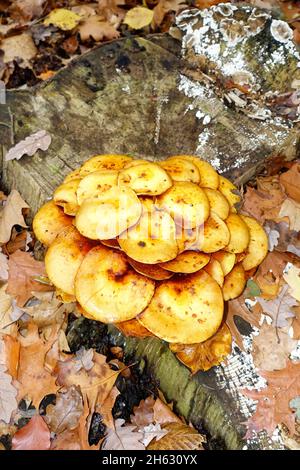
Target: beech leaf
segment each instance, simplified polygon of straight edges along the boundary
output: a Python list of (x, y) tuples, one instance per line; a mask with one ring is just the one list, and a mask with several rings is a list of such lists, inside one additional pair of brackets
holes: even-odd
[(111, 24), (107, 21), (103, 21), (103, 18), (97, 15), (89, 16), (79, 27), (79, 31), (82, 42), (87, 41), (92, 38), (96, 41), (102, 41), (103, 39), (110, 40), (118, 38), (120, 34), (117, 30), (115, 26)]
[(51, 11), (44, 21), (44, 26), (48, 26), (51, 24), (55, 26), (64, 31), (69, 31), (76, 27), (81, 19), (80, 15), (70, 10), (63, 8), (59, 8)]
[(282, 204), (279, 213), (279, 217), (288, 217), (290, 230), (300, 231), (300, 203), (298, 203), (291, 199), (287, 198)]
[(47, 425), (44, 420), (40, 415), (34, 415), (27, 424), (16, 432), (12, 440), (12, 450), (48, 450), (50, 447), (50, 432)]
[(286, 272), (284, 272), (283, 277), (286, 282), (289, 286), (289, 294), (294, 298), (299, 301), (300, 301), (300, 269), (290, 263), (286, 266)]
[(126, 14), (123, 22), (133, 29), (137, 29), (135, 30), (141, 29), (151, 24), (153, 17), (154, 13), (153, 10), (143, 7), (139, 6), (129, 10)]
[(27, 227), (22, 212), (23, 208), (24, 209), (30, 208), (26, 203), (21, 197), (17, 190), (12, 190), (6, 201), (4, 206), (1, 208), (0, 217), (0, 243), (2, 244), (7, 243), (10, 239), (11, 235), (11, 231), (14, 225), (18, 225), (22, 227)]
[(47, 150), (51, 143), (51, 136), (44, 130), (40, 130), (33, 134), (32, 134), (21, 141), (9, 150), (6, 155), (5, 158), (6, 161), (13, 160), (18, 160), (26, 154), (32, 157), (36, 153), (38, 149), (45, 151)]
[(206, 441), (205, 437), (200, 434), (193, 428), (189, 426), (182, 423), (168, 423), (163, 426), (162, 429), (167, 431), (167, 434), (158, 440), (154, 440), (148, 445), (147, 450), (204, 450), (203, 445)]

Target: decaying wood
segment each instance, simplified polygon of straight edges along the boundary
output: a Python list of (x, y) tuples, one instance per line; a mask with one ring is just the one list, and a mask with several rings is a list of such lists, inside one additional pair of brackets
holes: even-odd
[[(281, 154), (290, 159), (299, 155), (299, 133), (296, 123), (285, 119), (277, 108), (271, 109), (267, 102), (269, 95), (277, 90), (281, 93), (292, 91), (292, 79), (299, 79), (299, 58), (290, 41), (277, 41), (271, 33), (272, 19), (257, 20), (261, 11), (245, 7), (239, 7), (231, 13), (214, 6), (209, 13), (194, 11), (181, 14), (177, 22), (183, 42), (166, 35), (118, 40), (97, 48), (71, 63), (51, 80), (30, 90), (8, 91), (6, 105), (0, 105), (0, 137), (2, 145), (2, 185), (5, 190), (18, 189), (34, 213), (66, 175), (93, 154), (104, 153), (123, 153), (151, 160), (158, 160), (172, 154), (196, 154), (212, 162), (220, 172), (239, 182), (246, 182), (270, 156)], [(243, 444), (244, 427), (243, 421), (254, 405), (241, 397), (237, 387), (257, 384), (250, 357), (236, 352), (229, 365), (191, 376), (188, 370), (178, 362), (165, 343), (153, 338), (142, 340), (125, 339), (112, 328), (111, 332), (116, 341), (124, 345), (126, 354), (145, 361), (159, 380), (161, 389), (168, 399), (175, 402), (178, 412), (194, 423), (202, 422), (213, 436), (223, 439), (227, 448), (240, 448)], [(44, 129), (52, 135), (52, 143), (46, 152), (39, 151), (32, 157), (24, 156), (18, 161), (5, 162), (5, 153), (11, 146), (40, 129)], [(243, 58), (242, 66), (256, 85), (246, 98), (246, 105), (241, 104), (238, 98), (228, 99), (228, 81), (232, 80), (232, 60), (238, 55)], [(229, 15), (232, 21), (243, 23), (248, 32), (254, 18), (260, 27), (244, 40), (236, 40), (231, 43), (223, 35), (224, 21)], [(213, 56), (197, 47), (197, 37), (212, 47), (218, 31), (222, 54)], [(213, 15), (217, 25), (212, 36), (209, 27), (198, 34), (207, 19), (205, 15)], [(263, 66), (273, 53), (280, 54), (281, 60), (273, 66), (271, 60), (269, 68)], [(260, 109), (268, 116), (258, 120), (255, 112)], [(208, 47), (207, 51), (216, 50)]]

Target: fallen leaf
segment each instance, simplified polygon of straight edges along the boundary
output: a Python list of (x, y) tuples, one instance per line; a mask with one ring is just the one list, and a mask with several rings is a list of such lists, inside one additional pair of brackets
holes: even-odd
[(46, 0), (15, 0), (12, 4), (11, 8), (12, 16), (19, 19), (20, 15), (26, 21), (36, 18), (40, 17), (43, 13), (44, 7)]
[[(1, 357), (3, 353), (4, 359), (4, 364), (7, 371), (9, 375), (13, 378), (17, 378), (19, 363), (20, 348), (20, 344), (17, 338), (7, 334), (5, 334), (0, 337), (0, 345), (2, 342), (2, 346), (0, 347)], [(0, 363), (2, 362), (0, 357)]]
[(138, 406), (133, 407), (133, 413), (130, 417), (130, 422), (138, 427), (142, 427), (154, 422), (154, 412), (153, 408), (155, 403), (155, 400), (151, 395), (144, 400), (141, 400)]
[(115, 430), (111, 429), (109, 430), (107, 435), (102, 444), (101, 450), (145, 450), (145, 446), (140, 442), (143, 438), (143, 434), (136, 431), (136, 426), (131, 425), (127, 425), (123, 426), (126, 420), (120, 419), (115, 420)]
[(50, 338), (46, 341), (41, 338), (39, 334), (37, 325), (30, 323), (27, 326), (27, 333), (26, 337), (19, 335), (18, 339), (21, 345), (20, 352), (19, 366), (17, 379), (18, 381), (18, 398), (21, 399), (26, 397), (30, 398), (34, 406), (38, 408), (42, 399), (48, 394), (56, 393), (59, 387), (56, 384), (56, 377), (47, 371), (44, 366), (46, 353), (50, 350), (57, 336), (57, 328), (53, 328), (53, 332)]
[(106, 362), (106, 357), (98, 353), (94, 352), (94, 366), (88, 371), (82, 368), (78, 371), (76, 357), (65, 361), (59, 361), (58, 366), (58, 384), (68, 386), (75, 385), (80, 387), (84, 400), (84, 401), (88, 400), (91, 415), (101, 406), (108, 396), (115, 382), (120, 371), (113, 371)]
[(297, 202), (300, 203), (300, 165), (299, 163), (295, 163), (287, 172), (283, 173), (279, 176), (279, 180), (288, 196), (293, 199)]
[[(72, 54), (71, 55), (75, 53), (79, 46), (79, 44), (78, 40), (76, 36), (72, 36), (68, 38), (62, 43), (63, 50), (64, 49), (68, 54)], [(55, 72), (51, 72), (54, 73), (55, 75)]]
[(131, 337), (146, 337), (153, 336), (153, 334), (148, 330), (139, 322), (135, 319), (117, 323), (114, 325), (121, 331), (123, 335)]
[(95, 15), (87, 18), (79, 27), (79, 32), (82, 42), (87, 41), (91, 38), (97, 41), (101, 41), (105, 39), (107, 40), (111, 40), (119, 37), (120, 33), (117, 30), (115, 26), (111, 24), (107, 21), (103, 21), (102, 17), (98, 16), (99, 15)]
[(74, 366), (74, 371), (79, 372), (82, 368), (86, 370), (87, 371), (93, 368), (94, 364), (93, 358), (94, 356), (94, 350), (91, 348), (87, 350), (82, 347), (77, 351), (76, 352), (76, 356), (77, 362)]
[(11, 418), (12, 413), (16, 410), (17, 406), (16, 395), (17, 397), (17, 391), (12, 384), (12, 378), (6, 371), (6, 366), (0, 365), (0, 420), (2, 420), (6, 423), (9, 423)]
[(12, 298), (6, 292), (7, 285), (5, 283), (0, 289), (0, 331), (6, 332), (6, 328), (10, 325), (12, 324), (12, 320), (11, 316), (12, 310)]
[(12, 229), (10, 240), (4, 245), (6, 246), (2, 248), (4, 249), (6, 253), (11, 254), (18, 250), (18, 249), (24, 251), (28, 251), (28, 245), (32, 240), (31, 236), (30, 235), (26, 230), (21, 230), (23, 231), (19, 232), (14, 228)]
[(147, 447), (150, 443), (152, 441), (155, 439), (157, 441), (163, 437), (168, 433), (167, 429), (162, 429), (160, 424), (155, 424), (151, 423), (141, 429), (140, 428), (140, 432), (143, 432), (143, 438), (141, 442), (142, 442), (145, 447)]
[(267, 232), (268, 238), (268, 248), (271, 253), (278, 244), (278, 241), (280, 237), (280, 233), (276, 230), (269, 229), (271, 228), (267, 226), (264, 226), (266, 234)]
[(243, 352), (244, 350), (243, 337), (240, 332), (236, 325), (235, 318), (237, 315), (253, 326), (259, 327), (259, 323), (261, 315), (249, 310), (246, 305), (243, 297), (238, 298), (227, 302), (227, 313), (225, 322), (229, 329), (236, 343)]
[(80, 446), (81, 450), (85, 450), (92, 451), (99, 450), (99, 444), (95, 445), (90, 445), (88, 439), (91, 419), (90, 419), (92, 415), (91, 416), (88, 400), (84, 398), (84, 405), (83, 412), (79, 420), (78, 431)]
[(81, 447), (79, 439), (78, 429), (76, 428), (76, 429), (71, 431), (67, 430), (55, 436), (54, 440), (51, 443), (51, 450), (82, 450)]
[(283, 327), (288, 326), (287, 320), (295, 316), (294, 312), (291, 309), (292, 307), (297, 306), (297, 302), (294, 298), (289, 295), (289, 287), (286, 283), (281, 289), (278, 295), (275, 299), (270, 300), (266, 300), (261, 297), (257, 297), (257, 301), (258, 301), (262, 308), (264, 313), (272, 318), (274, 327)]
[(83, 412), (83, 401), (80, 389), (73, 385), (68, 388), (66, 392), (56, 394), (56, 401), (55, 405), (51, 404), (47, 406), (45, 420), (51, 431), (57, 434), (61, 433), (67, 430), (73, 430), (77, 428), (79, 419)]
[(112, 410), (114, 406), (116, 399), (120, 393), (118, 389), (114, 386), (105, 400), (98, 408), (98, 413), (99, 411), (102, 417), (102, 421), (106, 426), (107, 428), (114, 429), (114, 420), (112, 414)]
[(300, 301), (300, 269), (296, 267), (293, 264), (289, 263), (288, 264), (286, 268), (288, 272), (284, 272), (283, 277), (285, 281), (289, 286), (290, 287), (289, 292), (290, 295), (297, 300)]
[(12, 190), (5, 204), (1, 209), (0, 216), (0, 243), (2, 244), (8, 242), (10, 238), (12, 229), (14, 225), (18, 225), (22, 227), (27, 227), (22, 212), (23, 209), (28, 209), (29, 207), (16, 190)]
[(295, 412), (296, 419), (299, 421), (300, 421), (300, 396), (297, 397), (292, 399), (289, 403), (290, 408)]
[(65, 314), (73, 311), (75, 306), (71, 303), (72, 304), (63, 304), (56, 296), (54, 291), (48, 292), (37, 292), (33, 291), (33, 297), (30, 301), (28, 307), (23, 307), (23, 311), (29, 315), (36, 325), (42, 328), (55, 324), (55, 323), (62, 324)]
[(36, 260), (32, 257), (30, 253), (18, 250), (10, 256), (8, 263), (9, 267), (9, 277), (6, 292), (16, 299), (18, 306), (23, 307), (28, 300), (32, 297), (34, 292), (47, 291), (52, 290), (52, 286), (43, 283), (36, 280), (41, 277), (46, 277), (46, 273), (44, 263)]
[(1, 48), (4, 52), (4, 57), (3, 59), (4, 63), (7, 63), (17, 59), (22, 59), (22, 65), (27, 66), (29, 65), (29, 61), (37, 55), (37, 49), (31, 35), (26, 32), (24, 33), (5, 38), (1, 41)]
[(248, 279), (247, 282), (246, 286), (247, 290), (246, 295), (248, 295), (251, 297), (255, 297), (261, 294), (261, 291), (259, 287), (256, 282), (251, 279)]
[(8, 259), (6, 255), (4, 253), (0, 252), (0, 281), (7, 281), (8, 279)]
[(288, 360), (286, 368), (279, 371), (260, 371), (260, 375), (267, 380), (268, 386), (259, 391), (245, 389), (239, 390), (247, 397), (258, 401), (256, 410), (252, 416), (248, 419), (246, 424), (248, 429), (246, 437), (250, 437), (254, 432), (258, 432), (264, 429), (271, 436), (277, 425), (284, 422), (292, 435), (295, 433), (295, 416), (291, 411), (289, 404), (292, 399), (300, 395), (300, 382), (299, 378), (300, 370), (300, 363), (294, 363)]
[(154, 422), (163, 425), (163, 424), (175, 422), (180, 423), (182, 422), (176, 415), (173, 411), (170, 405), (169, 403), (169, 405), (163, 401), (159, 398), (157, 398), (154, 404), (153, 408), (154, 418)]
[(193, 374), (197, 373), (200, 370), (206, 371), (212, 367), (218, 365), (231, 353), (232, 343), (232, 337), (229, 329), (227, 325), (223, 324), (216, 334), (209, 339), (201, 343), (193, 344), (182, 344), (170, 343), (169, 346), (172, 352), (176, 353), (176, 357), (191, 370)]
[(196, 430), (189, 426), (182, 423), (168, 423), (161, 428), (169, 432), (159, 440), (154, 440), (147, 446), (147, 450), (204, 450), (203, 445), (206, 441), (205, 437), (198, 433)]
[(45, 18), (44, 23), (45, 26), (49, 26), (51, 24), (64, 31), (68, 31), (74, 29), (82, 18), (78, 14), (73, 11), (63, 8), (59, 8), (51, 11), (49, 15)]
[(284, 217), (288, 217), (290, 230), (300, 231), (300, 204), (291, 199), (288, 198), (282, 203), (278, 216), (282, 218)]
[(6, 153), (5, 158), (6, 161), (14, 160), (18, 160), (26, 154), (32, 156), (40, 149), (46, 152), (51, 143), (51, 136), (44, 129), (32, 134), (21, 141), (13, 147)]
[(297, 346), (297, 340), (293, 339), (281, 328), (277, 330), (272, 326), (263, 323), (258, 336), (254, 336), (252, 346), (252, 355), (255, 366), (259, 369), (270, 371), (283, 369), (286, 367), (286, 363), (291, 353)]
[(16, 432), (12, 440), (12, 450), (46, 450), (50, 449), (50, 432), (47, 425), (44, 420), (40, 415), (34, 415), (27, 424)]
[(251, 187), (247, 187), (247, 190), (244, 196), (244, 200), (242, 210), (255, 218), (263, 224), (267, 220), (273, 220), (277, 218), (280, 210), (281, 205), (285, 198), (285, 195), (280, 185), (278, 176), (271, 176), (269, 177), (257, 178), (257, 190)]
[(151, 24), (154, 14), (153, 10), (151, 10), (147, 8), (139, 6), (137, 6), (127, 11), (127, 12), (123, 21), (123, 23), (128, 25), (130, 28), (138, 30), (143, 28)]
[(173, 11), (176, 13), (187, 6), (184, 2), (184, 0), (159, 0), (158, 4), (154, 7), (153, 12), (154, 16), (153, 17), (153, 25), (155, 26), (159, 26), (163, 23), (164, 18), (168, 12)]

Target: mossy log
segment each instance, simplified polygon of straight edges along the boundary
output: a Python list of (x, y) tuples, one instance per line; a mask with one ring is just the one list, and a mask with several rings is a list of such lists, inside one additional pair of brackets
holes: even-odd
[[(290, 159), (299, 156), (299, 131), (294, 121), (287, 119), (280, 106), (273, 106), (269, 99), (271, 93), (292, 93), (294, 82), (299, 84), (299, 55), (288, 35), (282, 39), (274, 33), (274, 24), (270, 14), (247, 6), (226, 7), (222, 5), (202, 12), (192, 10), (179, 16), (176, 36), (182, 35), (181, 41), (167, 35), (126, 38), (100, 46), (72, 62), (48, 82), (29, 90), (11, 90), (6, 92), (6, 104), (0, 104), (0, 137), (2, 156), (2, 186), (4, 190), (18, 189), (31, 208), (33, 214), (61, 182), (65, 176), (93, 154), (104, 153), (123, 153), (151, 160), (159, 160), (173, 154), (195, 154), (207, 159), (223, 174), (240, 183), (247, 181), (272, 156), (281, 154)], [(250, 407), (239, 396), (238, 386), (251, 384), (251, 378), (243, 381), (240, 377), (252, 375), (250, 361), (237, 350), (232, 361), (237, 361), (236, 369), (215, 368), (206, 373), (199, 373), (192, 377), (187, 369), (178, 362), (165, 343), (152, 339), (142, 340), (124, 339), (114, 331), (114, 337), (123, 343), (127, 354), (146, 359), (147, 365), (157, 377), (167, 398), (174, 401), (180, 413), (193, 422), (203, 420), (211, 435), (223, 438), (227, 448), (241, 448), (244, 431), (243, 421)], [(23, 138), (43, 128), (53, 137), (47, 152), (38, 151), (33, 157), (24, 156), (18, 161), (5, 161), (6, 150)], [(239, 88), (230, 89), (235, 82)], [(242, 85), (248, 80), (247, 88)]]

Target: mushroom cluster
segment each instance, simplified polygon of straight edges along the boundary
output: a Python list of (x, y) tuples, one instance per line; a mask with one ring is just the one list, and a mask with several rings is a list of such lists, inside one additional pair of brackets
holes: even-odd
[(171, 343), (201, 343), (216, 333), (222, 323), (225, 301), (239, 296), (244, 289), (247, 277), (261, 262), (267, 254), (267, 238), (263, 229), (255, 219), (238, 213), (237, 206), (240, 200), (235, 187), (229, 180), (218, 174), (210, 164), (194, 156), (180, 155), (155, 163), (120, 155), (96, 155), (72, 172), (54, 192), (53, 199), (40, 208), (33, 221), (33, 228), (37, 239), (47, 247), (45, 262), (48, 277), (64, 301), (77, 300), (85, 316), (106, 323), (119, 323), (135, 319), (153, 334)]

